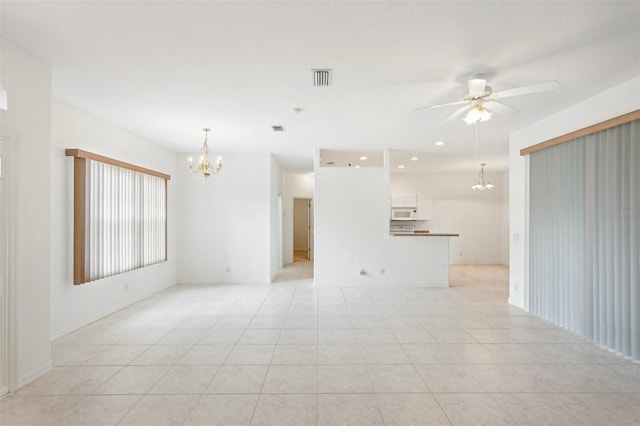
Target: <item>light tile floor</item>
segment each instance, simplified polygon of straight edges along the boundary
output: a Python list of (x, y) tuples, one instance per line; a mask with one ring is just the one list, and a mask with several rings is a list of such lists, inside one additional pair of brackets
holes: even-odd
[(450, 289), (354, 288), (314, 288), (306, 267), (297, 264), (273, 285), (178, 286), (146, 299), (53, 342), (54, 369), (39, 380), (0, 401), (0, 425), (361, 425), (556, 425), (563, 424), (640, 425), (640, 367), (507, 304), (506, 269), (499, 267), (452, 267)]

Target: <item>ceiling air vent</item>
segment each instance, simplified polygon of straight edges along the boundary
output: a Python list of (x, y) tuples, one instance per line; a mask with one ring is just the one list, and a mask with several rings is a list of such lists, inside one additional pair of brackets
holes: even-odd
[(281, 125), (272, 125), (272, 128), (274, 132), (284, 132), (285, 130), (283, 126)]
[(313, 87), (327, 87), (331, 86), (332, 69), (312, 69), (313, 77)]

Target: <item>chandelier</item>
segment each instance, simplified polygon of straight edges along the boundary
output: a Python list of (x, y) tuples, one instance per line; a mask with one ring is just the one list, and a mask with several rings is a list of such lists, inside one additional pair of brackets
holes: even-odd
[[(472, 186), (472, 189), (477, 191), (492, 190), (496, 187), (492, 183), (485, 181), (484, 169), (485, 163), (481, 163), (481, 168), (478, 177), (478, 183)], [(475, 142), (476, 158), (476, 162), (478, 159), (478, 125), (476, 121), (475, 126)]]
[(481, 163), (481, 168), (479, 173), (478, 182), (478, 183), (472, 186), (472, 189), (481, 191), (488, 190), (492, 190), (496, 187), (491, 183), (485, 181), (484, 171), (484, 167), (487, 163)]
[(219, 156), (216, 161), (215, 166), (209, 161), (208, 154), (209, 154), (208, 147), (208, 132), (211, 130), (208, 128), (202, 128), (205, 133), (205, 138), (203, 146), (201, 149), (201, 154), (199, 162), (196, 169), (193, 165), (193, 158), (189, 156), (189, 168), (192, 173), (201, 173), (206, 179), (212, 174), (216, 175), (216, 174), (220, 173), (222, 166), (221, 157)]
[(490, 119), (493, 113), (487, 110), (479, 102), (471, 108), (463, 120), (469, 125), (473, 124), (477, 124), (479, 122), (486, 121)]

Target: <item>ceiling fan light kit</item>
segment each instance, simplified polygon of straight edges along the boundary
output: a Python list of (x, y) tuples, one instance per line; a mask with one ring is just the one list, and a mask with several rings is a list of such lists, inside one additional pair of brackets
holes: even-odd
[(482, 104), (478, 103), (473, 106), (468, 112), (463, 120), (469, 125), (474, 124), (481, 122), (487, 121), (492, 117), (493, 113), (484, 108)]
[[(478, 156), (478, 144), (477, 127), (478, 123), (488, 121), (496, 109), (499, 113), (506, 112), (518, 112), (518, 110), (501, 102), (502, 99), (557, 89), (559, 85), (558, 81), (552, 80), (540, 83), (503, 90), (496, 92), (487, 84), (487, 80), (479, 74), (467, 80), (467, 94), (460, 100), (439, 104), (414, 108), (414, 111), (425, 109), (433, 109), (458, 105), (463, 105), (443, 121), (448, 122), (465, 114), (463, 121), (470, 125), (475, 124), (476, 160)], [(485, 181), (484, 172), (485, 163), (482, 162), (477, 184), (473, 185), (471, 189), (480, 191), (492, 190), (496, 187), (491, 183)]]
[(463, 120), (469, 124), (474, 124), (480, 121), (485, 121), (489, 119), (494, 110), (509, 112), (517, 112), (518, 110), (501, 102), (502, 99), (556, 89), (559, 85), (558, 81), (553, 80), (531, 85), (524, 86), (493, 92), (492, 88), (486, 84), (486, 79), (477, 77), (474, 77), (467, 80), (467, 94), (460, 100), (434, 105), (415, 108), (414, 111), (424, 109), (432, 109), (456, 105), (463, 105), (459, 109), (449, 116), (444, 122), (450, 121), (460, 116), (466, 112), (467, 113)]

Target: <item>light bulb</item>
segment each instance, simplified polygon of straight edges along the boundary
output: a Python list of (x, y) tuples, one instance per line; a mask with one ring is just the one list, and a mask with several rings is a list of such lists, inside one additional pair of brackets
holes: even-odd
[(482, 109), (481, 113), (480, 114), (480, 121), (484, 122), (490, 119), (492, 115), (492, 112), (487, 111), (486, 109)]

